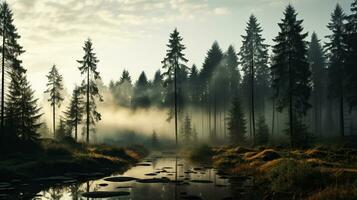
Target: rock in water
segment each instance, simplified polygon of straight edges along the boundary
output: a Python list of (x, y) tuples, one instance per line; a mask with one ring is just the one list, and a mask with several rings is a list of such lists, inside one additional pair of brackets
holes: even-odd
[(103, 179), (106, 181), (113, 182), (125, 182), (130, 181), (137, 180), (136, 178), (132, 177), (127, 177), (124, 176), (120, 177), (111, 177)]
[(93, 192), (88, 192), (82, 193), (83, 198), (84, 197), (91, 198), (107, 198), (112, 197), (125, 196), (130, 195), (130, 192), (120, 191), (97, 191)]

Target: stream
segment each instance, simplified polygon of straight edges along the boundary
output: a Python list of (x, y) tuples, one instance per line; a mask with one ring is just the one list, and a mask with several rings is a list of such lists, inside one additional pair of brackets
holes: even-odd
[(249, 187), (249, 180), (239, 181), (239, 185), (226, 175), (218, 173), (217, 171), (207, 164), (201, 163), (194, 163), (186, 159), (170, 154), (161, 153), (163, 154), (152, 155), (123, 173), (95, 179), (84, 182), (75, 182), (70, 180), (55, 184), (40, 191), (31, 199), (38, 200), (90, 200), (94, 199), (121, 200), (149, 200), (153, 199), (169, 200), (188, 199), (197, 200), (201, 199), (208, 200), (223, 200), (238, 199), (254, 199), (249, 192), (244, 192)]

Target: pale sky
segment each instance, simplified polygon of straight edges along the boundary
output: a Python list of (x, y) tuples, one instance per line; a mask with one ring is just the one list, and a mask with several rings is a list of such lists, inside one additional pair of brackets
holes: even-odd
[(80, 83), (81, 78), (76, 60), (82, 59), (83, 54), (82, 47), (85, 40), (89, 37), (93, 40), (95, 51), (100, 61), (98, 67), (104, 83), (108, 84), (110, 80), (119, 78), (123, 69), (127, 69), (135, 81), (141, 71), (145, 70), (151, 80), (155, 71), (161, 67), (161, 61), (164, 57), (169, 34), (177, 27), (183, 38), (183, 42), (187, 48), (185, 52), (190, 66), (194, 63), (201, 67), (203, 61), (207, 51), (216, 39), (224, 51), (231, 44), (238, 50), (241, 44), (241, 35), (245, 33), (246, 22), (251, 14), (256, 15), (264, 31), (263, 35), (267, 40), (267, 44), (273, 44), (272, 40), (277, 34), (279, 29), (277, 24), (283, 16), (284, 9), (290, 2), (297, 9), (299, 18), (304, 20), (305, 31), (311, 33), (315, 31), (321, 39), (329, 33), (326, 26), (330, 19), (330, 14), (338, 2), (347, 13), (352, 0), (8, 0), (14, 14), (14, 22), (21, 37), (20, 43), (26, 51), (22, 57), (25, 66), (28, 70), (29, 79), (38, 96), (45, 90), (46, 80), (46, 75), (52, 65), (56, 64), (63, 75), (66, 87), (71, 90), (74, 83)]

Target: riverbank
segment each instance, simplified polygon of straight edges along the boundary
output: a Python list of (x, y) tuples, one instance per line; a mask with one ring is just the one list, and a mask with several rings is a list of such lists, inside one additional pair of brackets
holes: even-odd
[[(254, 149), (234, 146), (230, 146), (209, 148), (206, 146), (193, 151), (193, 153), (189, 156), (195, 160), (203, 156), (202, 152), (211, 153), (210, 160), (214, 167), (218, 169), (220, 175), (230, 177), (232, 181), (239, 180), (239, 184), (245, 181), (252, 183), (249, 190), (258, 194), (263, 199), (295, 199), (318, 200), (328, 199), (341, 200), (357, 199), (357, 149), (340, 147), (329, 147), (319, 146), (309, 149), (292, 149), (268, 147), (262, 147)], [(242, 188), (236, 187), (238, 198)]]
[(36, 148), (38, 150), (31, 152), (19, 152), (9, 153), (1, 155), (0, 166), (0, 182), (16, 183), (21, 182), (27, 182), (42, 178), (55, 177), (64, 179), (68, 177), (75, 179), (84, 179), (94, 177), (103, 176), (114, 172), (123, 171), (137, 162), (148, 154), (148, 152), (143, 146), (134, 146), (123, 148), (113, 146), (101, 145), (85, 145), (80, 143), (70, 142), (59, 142), (48, 139), (49, 140), (42, 140)]

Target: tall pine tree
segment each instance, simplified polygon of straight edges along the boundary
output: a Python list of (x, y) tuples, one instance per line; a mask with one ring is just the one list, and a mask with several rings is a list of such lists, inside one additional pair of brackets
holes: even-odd
[(176, 28), (170, 35), (169, 44), (167, 44), (168, 49), (166, 55), (166, 56), (162, 62), (165, 72), (163, 74), (166, 84), (169, 95), (173, 88), (174, 98), (174, 106), (175, 128), (175, 140), (177, 146), (178, 138), (177, 134), (178, 126), (178, 84), (179, 86), (178, 79), (179, 79), (178, 75), (179, 71), (185, 70), (186, 66), (184, 65), (189, 61), (185, 58), (185, 54), (182, 52), (185, 50), (185, 46), (182, 43), (182, 38)]
[(103, 101), (102, 96), (100, 95), (98, 87), (96, 81), (101, 79), (99, 72), (97, 70), (97, 64), (99, 61), (93, 51), (92, 42), (89, 38), (85, 43), (83, 48), (84, 52), (84, 56), (83, 56), (82, 60), (77, 61), (80, 65), (79, 69), (81, 73), (85, 78), (82, 83), (82, 90), (86, 97), (86, 136), (86, 142), (89, 143), (89, 139), (90, 126), (92, 125), (94, 126), (101, 118), (101, 114), (97, 111), (96, 100)]
[(56, 125), (55, 121), (56, 117), (56, 107), (60, 107), (61, 103), (64, 99), (62, 95), (63, 85), (63, 79), (62, 75), (60, 75), (56, 67), (56, 65), (53, 65), (53, 66), (47, 76), (46, 76), (48, 80), (47, 87), (48, 87), (46, 91), (44, 92), (49, 94), (49, 98), (48, 101), (49, 101), (52, 108), (53, 115), (52, 117), (53, 133), (55, 139), (56, 129)]
[(356, 65), (357, 61), (357, 0), (354, 0), (352, 4), (351, 5), (351, 14), (348, 16), (347, 21), (346, 27), (345, 42), (347, 45), (346, 68), (346, 88), (347, 92), (346, 96), (348, 101), (353, 108), (357, 105), (357, 69)]
[(307, 43), (305, 40), (307, 33), (303, 33), (302, 20), (297, 20), (297, 13), (291, 4), (285, 10), (283, 19), (281, 23), (279, 23), (280, 31), (278, 35), (274, 40), (275, 44), (273, 48), (274, 57), (272, 66), (271, 66), (273, 81), (272, 85), (275, 91), (275, 98), (277, 102), (277, 107), (279, 111), (283, 110), (284, 108), (288, 108), (289, 116), (289, 127), (288, 134), (289, 132), (291, 146), (296, 146), (296, 140), (299, 136), (300, 132), (294, 132), (294, 122), (306, 115), (307, 111), (310, 107), (309, 101), (311, 90), (311, 85), (310, 80), (311, 74), (308, 61), (307, 60)]
[[(253, 144), (255, 144), (255, 107), (256, 103), (255, 101), (256, 95), (256, 91), (257, 78), (260, 78), (261, 87), (265, 87), (268, 82), (262, 79), (267, 78), (268, 66), (268, 45), (264, 44), (265, 39), (262, 38), (262, 29), (255, 16), (251, 15), (248, 22), (245, 36), (242, 36), (243, 40), (243, 44), (239, 53), (240, 57), (240, 62), (242, 66), (242, 70), (244, 71), (244, 75), (243, 82), (245, 83), (246, 93), (250, 98), (249, 104), (250, 108), (251, 123), (253, 139)], [(259, 98), (262, 99), (264, 105), (264, 95)], [(262, 90), (258, 92), (264, 93), (267, 90)]]
[[(17, 32), (17, 30), (13, 22), (13, 14), (9, 6), (5, 0), (0, 6), (0, 34), (2, 37), (2, 41), (1, 50), (2, 54), (1, 77), (1, 106), (0, 129), (1, 133), (3, 133), (5, 118), (6, 90), (5, 86), (6, 72), (19, 71), (15, 73), (21, 73), (26, 71), (21, 65), (22, 61), (18, 58), (24, 52), (23, 47), (19, 45), (18, 40), (20, 39), (20, 35)], [(11, 73), (8, 77), (11, 79)]]
[[(215, 81), (212, 79), (215, 75), (217, 69), (221, 63), (223, 57), (223, 53), (218, 43), (216, 40), (208, 51), (204, 62), (202, 68), (200, 75), (200, 79), (202, 86), (202, 93), (203, 103), (206, 107), (208, 114), (208, 128), (211, 140), (215, 141), (217, 134), (216, 129), (217, 97), (217, 89), (215, 86)], [(214, 126), (212, 131), (212, 106), (213, 108), (213, 120)]]
[(344, 137), (344, 90), (345, 84), (344, 80), (345, 70), (345, 64), (346, 46), (344, 42), (345, 26), (344, 21), (346, 17), (342, 9), (338, 3), (335, 9), (331, 16), (331, 20), (327, 27), (328, 27), (332, 34), (327, 36), (328, 42), (324, 45), (327, 52), (328, 63), (329, 81), (329, 97), (334, 99), (338, 99), (339, 103), (340, 127), (340, 134)]
[(310, 64), (312, 73), (312, 81), (313, 85), (312, 96), (312, 102), (314, 110), (314, 124), (315, 134), (321, 134), (322, 124), (322, 108), (323, 100), (325, 96), (325, 85), (326, 81), (325, 72), (326, 62), (322, 46), (320, 45), (320, 41), (317, 36), (315, 32), (311, 35), (311, 41), (309, 46), (308, 55), (308, 60)]

